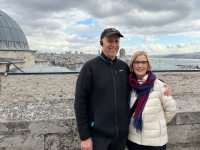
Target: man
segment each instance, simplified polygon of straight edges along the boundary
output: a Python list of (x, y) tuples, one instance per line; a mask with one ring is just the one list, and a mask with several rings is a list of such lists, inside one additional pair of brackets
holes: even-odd
[(120, 42), (120, 37), (124, 36), (117, 30), (113, 28), (108, 28), (103, 31), (100, 38), (100, 43), (102, 46), (102, 53), (97, 57), (85, 63), (81, 70), (77, 81), (75, 99), (75, 110), (77, 122), (78, 129), (81, 141), (81, 146), (83, 150), (107, 150), (108, 148), (111, 150), (123, 150), (125, 146), (129, 122), (130, 119), (129, 114), (129, 109), (126, 102), (126, 96), (128, 81), (129, 67), (124, 61), (118, 60), (116, 56), (119, 50)]
[(129, 107), (127, 103), (128, 77), (130, 71), (128, 65), (124, 62), (116, 58), (120, 45), (120, 37), (124, 36), (117, 30), (113, 28), (106, 28), (102, 33), (100, 39), (100, 44), (102, 47), (102, 53), (97, 57), (86, 62), (82, 68), (78, 77), (76, 85), (75, 100), (75, 112), (78, 130), (80, 136), (81, 142), (81, 150), (124, 150), (127, 136), (129, 123), (130, 119)]

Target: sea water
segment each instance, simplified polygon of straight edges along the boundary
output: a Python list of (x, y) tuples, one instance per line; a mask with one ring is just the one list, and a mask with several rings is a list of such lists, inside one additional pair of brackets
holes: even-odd
[[(194, 70), (198, 69), (199, 71), (200, 67), (200, 59), (187, 59), (171, 58), (151, 58), (150, 56), (150, 60), (152, 65), (152, 69), (155, 70)], [(129, 60), (132, 58), (130, 57), (125, 58), (128, 60)]]

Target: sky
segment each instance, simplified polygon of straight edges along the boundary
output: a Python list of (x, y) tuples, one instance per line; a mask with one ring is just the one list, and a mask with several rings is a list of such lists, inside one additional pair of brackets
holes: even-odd
[(124, 36), (124, 38), (120, 38), (120, 48), (125, 49), (127, 55), (131, 55), (138, 50), (144, 50), (150, 55), (178, 54), (185, 53), (200, 52), (200, 0), (50, 0), (0, 0), (0, 10), (1, 10), (12, 18), (21, 28), (25, 34), (28, 41), (29, 47), (32, 50), (37, 50), (41, 52), (64, 53), (67, 51), (91, 54), (96, 54), (102, 49), (99, 44), (101, 32), (106, 28), (112, 27), (118, 29)]

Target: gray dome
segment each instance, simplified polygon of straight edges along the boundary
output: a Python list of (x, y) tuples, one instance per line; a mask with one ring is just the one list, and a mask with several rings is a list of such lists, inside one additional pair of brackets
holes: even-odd
[(27, 40), (24, 33), (23, 32), (18, 24), (11, 18), (6, 14), (0, 10), (0, 50), (29, 50), (29, 48)]
[(125, 49), (121, 48), (120, 51), (121, 52), (125, 53)]

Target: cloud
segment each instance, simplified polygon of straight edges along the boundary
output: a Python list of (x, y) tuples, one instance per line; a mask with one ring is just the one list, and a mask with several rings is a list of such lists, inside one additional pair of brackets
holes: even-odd
[(177, 46), (177, 48), (183, 48), (188, 47), (188, 45), (184, 43), (179, 43)]
[[(39, 0), (0, 0), (1, 5), (1, 9), (18, 23), (27, 37), (30, 49), (44, 51), (64, 51), (69, 50), (90, 53), (90, 52), (95, 53), (100, 49), (99, 44), (99, 36), (104, 28), (110, 27), (114, 27), (121, 31), (125, 38), (121, 41), (121, 46), (125, 48), (126, 54), (130, 53), (134, 50), (140, 49), (144, 49), (151, 53), (162, 54), (182, 52), (195, 51), (192, 42), (196, 42), (200, 41), (200, 11), (199, 9), (200, 1), (196, 0), (185, 1), (179, 0), (166, 0), (162, 1), (158, 0), (134, 0), (136, 1), (128, 0), (124, 1), (120, 0), (112, 0), (108, 1), (96, 0), (83, 0), (79, 1), (69, 0), (43, 1)], [(183, 42), (178, 38), (183, 36), (190, 38), (196, 38), (196, 41)], [(177, 42), (175, 43), (167, 38), (164, 42), (160, 37), (169, 37), (172, 36), (177, 36)], [(122, 44), (128, 41), (134, 41), (128, 45)]]

